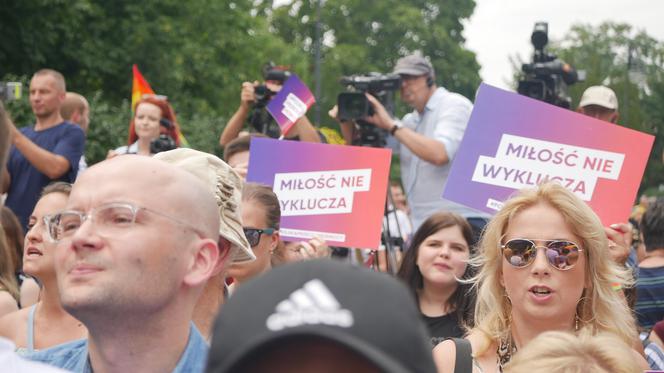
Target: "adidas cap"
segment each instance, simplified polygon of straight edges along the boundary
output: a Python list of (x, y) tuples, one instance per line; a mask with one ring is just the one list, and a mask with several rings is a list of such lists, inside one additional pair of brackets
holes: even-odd
[[(296, 337), (314, 337), (333, 342), (358, 354), (384, 372), (436, 372), (426, 330), (412, 295), (408, 289), (392, 276), (328, 259), (307, 261), (280, 266), (245, 284), (236, 291), (223, 306), (215, 324), (207, 368), (207, 373), (222, 373), (239, 371), (238, 364), (253, 359), (261, 359), (260, 351)], [(293, 350), (292, 359), (297, 359), (299, 352)]]

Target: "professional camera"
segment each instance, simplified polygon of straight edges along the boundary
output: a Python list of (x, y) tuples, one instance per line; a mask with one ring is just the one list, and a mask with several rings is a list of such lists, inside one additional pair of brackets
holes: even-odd
[(0, 82), (0, 101), (6, 102), (16, 100), (21, 98), (22, 88), (22, 83), (18, 82)]
[(364, 93), (369, 93), (378, 99), (391, 116), (394, 111), (394, 91), (399, 89), (401, 82), (399, 75), (393, 74), (382, 74), (373, 72), (366, 75), (355, 75), (342, 77), (340, 81), (342, 85), (346, 86), (347, 92), (340, 93), (337, 100), (338, 112), (338, 118), (342, 121), (353, 120), (358, 123), (360, 131), (360, 137), (353, 143), (357, 145), (379, 147), (384, 147), (386, 142), (386, 131), (379, 128), (368, 123), (362, 119), (374, 114), (374, 111)]
[(567, 91), (567, 87), (579, 81), (579, 76), (576, 70), (570, 65), (557, 58), (557, 56), (543, 51), (548, 42), (548, 23), (544, 22), (536, 22), (531, 38), (531, 42), (535, 49), (531, 63), (522, 64), (522, 71), (524, 74), (524, 78), (518, 82), (518, 93), (532, 98), (565, 108), (570, 108), (571, 104), (571, 99)]
[[(264, 84), (254, 87), (255, 99), (252, 112), (249, 118), (249, 122), (256, 131), (267, 135), (271, 137), (280, 137), (281, 130), (265, 108), (272, 98), (277, 92), (272, 91)], [(290, 77), (291, 73), (284, 69), (275, 66), (271, 61), (263, 67), (263, 75), (264, 81), (272, 81), (277, 82), (282, 85)]]
[[(174, 139), (170, 136), (166, 134), (162, 133), (159, 137), (155, 139), (150, 142), (150, 153), (155, 154), (161, 152), (172, 150), (177, 148), (177, 145)], [(174, 126), (171, 121), (163, 117), (160, 121), (160, 125), (169, 130)]]

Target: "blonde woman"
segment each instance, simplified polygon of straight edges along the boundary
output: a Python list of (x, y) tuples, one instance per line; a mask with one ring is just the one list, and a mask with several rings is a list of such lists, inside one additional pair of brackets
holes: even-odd
[[(466, 337), (471, 347), (473, 372), (493, 373), (502, 371), (510, 359), (540, 334), (547, 331), (587, 332), (593, 334), (604, 332), (611, 333), (630, 346), (636, 339), (635, 322), (625, 302), (611, 284), (616, 282), (630, 284), (629, 275), (610, 260), (607, 236), (597, 216), (584, 202), (557, 183), (545, 183), (534, 189), (523, 190), (508, 201), (487, 226), (481, 241), (477, 264), (482, 266), (477, 278), (477, 305), (475, 311), (475, 326)], [(457, 344), (448, 340), (438, 345), (433, 352), (440, 372), (453, 372), (457, 356), (460, 363), (469, 363), (468, 355), (456, 354)], [(647, 362), (634, 350), (632, 364), (648, 369)]]
[(593, 336), (587, 333), (582, 333), (578, 336), (566, 332), (550, 331), (539, 335), (512, 359), (505, 368), (505, 373), (524, 373), (541, 372), (564, 373), (642, 373), (643, 370), (634, 364), (631, 348), (613, 334), (603, 333)]

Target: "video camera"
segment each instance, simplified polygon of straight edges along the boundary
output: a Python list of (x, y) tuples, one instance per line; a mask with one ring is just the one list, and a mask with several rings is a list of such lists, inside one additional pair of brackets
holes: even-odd
[[(155, 139), (150, 142), (150, 154), (156, 154), (162, 152), (176, 149), (177, 145), (175, 141), (172, 137), (165, 133), (161, 133), (158, 138)], [(159, 124), (163, 127), (169, 131), (173, 126), (172, 122), (165, 118), (161, 118)]]
[(385, 139), (387, 134), (385, 131), (368, 123), (362, 119), (374, 114), (373, 108), (364, 94), (369, 93), (378, 99), (391, 116), (394, 112), (394, 92), (400, 88), (401, 82), (400, 76), (395, 74), (382, 74), (374, 72), (365, 75), (354, 75), (342, 77), (339, 82), (346, 87), (347, 91), (339, 94), (337, 99), (338, 113), (339, 120), (344, 121), (353, 120), (358, 123), (360, 130), (360, 135), (358, 140), (353, 142), (356, 145), (378, 147), (384, 147), (386, 143)]
[(18, 82), (0, 82), (0, 101), (5, 102), (16, 100), (21, 98), (22, 90), (22, 83)]
[(548, 23), (544, 22), (537, 22), (534, 27), (531, 37), (531, 42), (535, 49), (531, 63), (523, 64), (521, 69), (524, 74), (524, 78), (518, 82), (518, 93), (523, 95), (561, 107), (566, 108), (570, 108), (571, 104), (571, 99), (567, 91), (567, 87), (579, 81), (579, 75), (575, 69), (570, 65), (557, 58), (556, 55), (545, 52), (544, 49), (548, 42)]
[[(252, 126), (256, 131), (267, 135), (271, 137), (279, 137), (281, 133), (279, 128), (274, 121), (265, 108), (272, 98), (277, 93), (269, 89), (265, 83), (254, 87), (255, 99), (253, 106), (253, 110), (250, 116), (249, 121)], [(291, 75), (290, 71), (277, 67), (274, 63), (270, 62), (263, 66), (263, 77), (264, 81), (275, 81), (282, 85)]]

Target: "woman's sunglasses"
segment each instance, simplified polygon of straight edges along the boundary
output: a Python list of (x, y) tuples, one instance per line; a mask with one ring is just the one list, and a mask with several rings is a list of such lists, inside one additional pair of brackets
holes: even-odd
[[(562, 240), (536, 240), (517, 238), (508, 241), (501, 246), (502, 251), (505, 258), (512, 266), (522, 268), (534, 262), (539, 247), (545, 249), (546, 257), (550, 265), (559, 270), (567, 270), (573, 268), (578, 261), (580, 254), (583, 250), (574, 242)], [(544, 246), (537, 246), (534, 241), (542, 242)]]
[(243, 228), (244, 233), (247, 240), (251, 247), (257, 246), (260, 240), (261, 234), (271, 235), (275, 232), (274, 228), (259, 229), (253, 228)]

